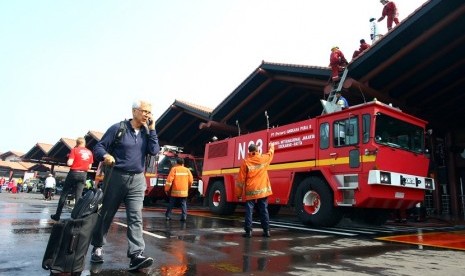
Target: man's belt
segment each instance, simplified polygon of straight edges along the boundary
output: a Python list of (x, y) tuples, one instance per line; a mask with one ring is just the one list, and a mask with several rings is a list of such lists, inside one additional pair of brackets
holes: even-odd
[(117, 168), (115, 166), (114, 171), (115, 171), (123, 175), (135, 175), (140, 173), (142, 172), (130, 172), (123, 169)]

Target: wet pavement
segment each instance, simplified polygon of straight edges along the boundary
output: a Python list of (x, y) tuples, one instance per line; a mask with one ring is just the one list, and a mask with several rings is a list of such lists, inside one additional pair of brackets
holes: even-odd
[[(424, 222), (392, 223), (377, 227), (356, 224), (345, 220), (336, 227), (324, 228), (312, 228), (300, 224), (291, 213), (284, 210), (283, 214), (272, 220), (271, 238), (261, 237), (261, 230), (258, 223), (251, 239), (241, 238), (243, 213), (239, 210), (233, 217), (220, 217), (212, 215), (204, 207), (191, 205), (186, 224), (179, 221), (179, 213), (175, 213), (172, 220), (168, 222), (164, 219), (164, 205), (144, 209), (144, 237), (146, 244), (145, 255), (155, 258), (153, 266), (135, 273), (127, 271), (129, 260), (126, 256), (127, 242), (124, 210), (119, 211), (110, 230), (105, 248), (105, 262), (100, 265), (90, 265), (90, 254), (86, 258), (86, 266), (81, 275), (463, 275), (465, 270), (465, 227), (437, 220)], [(48, 275), (50, 271), (42, 270), (41, 263), (53, 223), (49, 216), (56, 208), (58, 197), (51, 201), (43, 201), (41, 195), (28, 193), (18, 194), (0, 193), (0, 251), (2, 258), (0, 265), (0, 275)], [(69, 209), (63, 214), (62, 219), (69, 218)]]

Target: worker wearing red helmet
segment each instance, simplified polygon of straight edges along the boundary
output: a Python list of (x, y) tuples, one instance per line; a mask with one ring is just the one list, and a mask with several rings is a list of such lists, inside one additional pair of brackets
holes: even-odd
[(378, 22), (381, 22), (387, 15), (387, 27), (388, 31), (392, 29), (392, 25), (393, 21), (397, 26), (399, 24), (398, 13), (398, 11), (396, 5), (393, 1), (384, 0), (380, 0), (380, 1), (384, 6), (384, 7), (382, 11), (382, 15), (378, 20)]
[(339, 47), (335, 46), (331, 48), (330, 61), (329, 67), (330, 66), (332, 70), (332, 80), (334, 81), (338, 81), (339, 79), (339, 72), (343, 70), (344, 68), (348, 63), (344, 56), (344, 54), (339, 49)]

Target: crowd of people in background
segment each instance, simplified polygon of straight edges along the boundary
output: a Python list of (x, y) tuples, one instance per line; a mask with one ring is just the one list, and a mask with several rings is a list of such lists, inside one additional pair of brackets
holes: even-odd
[(27, 192), (27, 183), (23, 183), (23, 179), (18, 177), (17, 181), (15, 178), (10, 178), (7, 180), (3, 177), (1, 178), (0, 179), (0, 192), (5, 191), (12, 193)]

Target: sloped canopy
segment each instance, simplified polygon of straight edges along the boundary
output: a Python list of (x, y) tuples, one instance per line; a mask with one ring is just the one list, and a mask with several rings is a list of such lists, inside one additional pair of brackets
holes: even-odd
[[(465, 33), (462, 28), (465, 24), (465, 2), (461, 0), (431, 0), (415, 11), (348, 66), (348, 78), (344, 84), (344, 95), (352, 105), (368, 101), (374, 98), (399, 107), (405, 111), (428, 121), (434, 129), (445, 132), (453, 128), (465, 126), (465, 121), (461, 119), (465, 113), (462, 104), (465, 94), (461, 89), (465, 82)], [(270, 126), (277, 126), (320, 115), (322, 110), (320, 99), (324, 98), (324, 89), (328, 84), (330, 68), (263, 62), (207, 117), (207, 113), (193, 114), (188, 107), (186, 111), (175, 102), (157, 121), (157, 129), (163, 143), (174, 144), (188, 148), (203, 155), (203, 146), (214, 135), (222, 138), (267, 128), (266, 110)]]
[(213, 137), (207, 131), (199, 131), (199, 124), (208, 122), (211, 111), (209, 108), (189, 103), (183, 101), (175, 100), (173, 104), (163, 113), (155, 123), (160, 144), (163, 145), (175, 145), (185, 147), (185, 153), (203, 153), (203, 144)]
[(47, 163), (51, 164), (66, 165), (67, 158), (71, 148), (75, 147), (75, 139), (63, 138), (61, 138), (50, 150), (47, 154), (48, 155), (42, 159), (48, 162)]
[(38, 162), (40, 162), (47, 154), (53, 146), (54, 145), (43, 143), (37, 143), (34, 147), (29, 150), (22, 158), (23, 161)]

